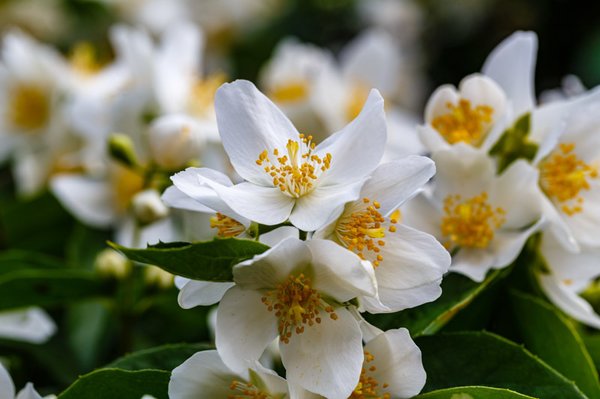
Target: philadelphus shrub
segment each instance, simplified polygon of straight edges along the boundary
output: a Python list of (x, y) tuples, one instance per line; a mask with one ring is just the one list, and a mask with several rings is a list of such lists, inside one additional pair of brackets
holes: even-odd
[[(287, 37), (261, 71), (260, 88), (250, 81), (229, 79), (222, 71), (203, 72), (205, 36), (192, 22), (165, 23), (194, 6), (187, 1), (162, 20), (147, 21), (136, 7), (131, 17), (153, 26), (153, 33), (120, 25), (109, 32), (115, 59), (106, 65), (78, 64), (15, 30), (5, 37), (0, 72), (0, 160), (10, 160), (18, 192), (30, 195), (46, 187), (81, 224), (110, 231), (113, 240), (95, 253), (93, 278), (117, 285), (115, 297), (130, 307), (117, 316), (138, 318), (153, 302), (129, 298), (152, 285), (177, 292), (180, 308), (217, 305), (213, 347), (179, 353), (161, 365), (163, 352), (135, 354), (82, 377), (59, 397), (73, 398), (91, 385), (104, 395), (118, 395), (120, 384), (139, 397), (258, 399), (408, 399), (424, 392), (432, 398), (471, 399), (467, 391), (495, 390), (509, 398), (546, 396), (524, 383), (495, 379), (471, 381), (481, 362), (490, 360), (495, 370), (506, 366), (489, 349), (475, 346), (478, 359), (461, 358), (470, 348), (432, 350), (440, 339), (460, 340), (464, 333), (433, 335), (489, 286), (520, 290), (524, 286), (546, 300), (531, 301), (552, 314), (593, 371), (591, 385), (598, 386), (597, 375), (572, 319), (599, 330), (600, 318), (596, 311), (600, 270), (600, 93), (597, 89), (538, 105), (533, 84), (537, 46), (535, 33), (517, 32), (494, 49), (479, 72), (465, 77), (457, 86), (444, 85), (432, 92), (421, 119), (402, 107), (412, 75), (402, 69), (402, 59), (392, 35), (381, 29), (368, 30), (343, 49), (339, 56)], [(42, 345), (58, 330), (51, 317), (38, 307), (11, 308), (0, 300), (0, 337)], [(479, 331), (472, 340), (493, 339), (518, 354), (549, 375), (571, 391), (588, 390), (563, 353), (536, 357), (507, 341)], [(0, 399), (15, 397), (15, 387), (7, 370), (0, 365)], [(482, 326), (479, 307), (449, 327)], [(58, 295), (43, 280), (31, 290), (35, 295)], [(29, 383), (15, 398), (41, 398)], [(466, 392), (454, 390), (455, 362)], [(141, 269), (146, 277), (142, 285), (135, 279)], [(126, 337), (134, 327), (127, 325), (121, 334)], [(67, 344), (82, 340), (75, 332)], [(168, 11), (168, 1), (154, 6)], [(508, 389), (525, 389), (525, 397)], [(68, 250), (80, 257), (77, 244)], [(0, 259), (13, 269), (12, 259)]]

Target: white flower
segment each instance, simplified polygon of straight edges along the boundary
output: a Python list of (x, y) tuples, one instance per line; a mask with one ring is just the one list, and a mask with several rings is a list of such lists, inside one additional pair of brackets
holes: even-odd
[(19, 192), (23, 194), (33, 194), (42, 188), (53, 170), (69, 167), (62, 158), (70, 142), (66, 133), (65, 125), (60, 107), (61, 97), (64, 93), (68, 70), (60, 56), (52, 49), (42, 45), (20, 32), (14, 31), (4, 37), (2, 45), (2, 64), (0, 68), (0, 161), (12, 156), (15, 181)]
[(555, 235), (561, 244), (572, 251), (577, 251), (579, 246), (596, 247), (600, 246), (600, 179), (598, 172), (600, 165), (600, 112), (600, 90), (595, 90), (581, 96), (568, 100), (549, 104), (541, 107), (532, 113), (532, 130), (530, 135), (531, 141), (540, 145), (533, 163), (539, 170), (539, 185), (544, 194), (544, 213), (550, 223), (551, 233)]
[(136, 220), (143, 224), (149, 224), (168, 216), (169, 212), (168, 208), (162, 201), (158, 192), (154, 189), (147, 189), (134, 195), (131, 201), (132, 211), (135, 216)]
[(542, 222), (541, 213), (541, 194), (536, 184), (538, 177), (537, 170), (526, 162), (521, 160), (515, 162), (498, 177), (492, 161), (486, 154), (465, 144), (457, 144), (450, 150), (439, 151), (433, 155), (437, 170), (436, 179), (431, 193), (421, 195), (410, 201), (402, 211), (407, 224), (430, 233), (446, 246), (453, 255), (450, 270), (464, 274), (476, 281), (482, 281), (488, 270), (504, 268), (516, 258), (528, 237), (537, 230)]
[(15, 387), (11, 377), (5, 368), (0, 362), (0, 399), (44, 399), (36, 391), (31, 383), (27, 383), (26, 386), (15, 395)]
[[(236, 213), (248, 219), (267, 225), (279, 224), (289, 219), (294, 226), (307, 231), (315, 230), (326, 222), (330, 216), (346, 202), (357, 198), (363, 179), (377, 166), (382, 155), (386, 137), (386, 131), (382, 100), (376, 91), (372, 92), (361, 114), (349, 125), (318, 145), (313, 144), (311, 136), (301, 135), (275, 105), (246, 80), (222, 85), (216, 96), (217, 119), (224, 147), (237, 173), (247, 181), (230, 187), (198, 173), (197, 184), (208, 186)], [(193, 192), (187, 192), (189, 188), (177, 187), (193, 198)]]
[(235, 286), (228, 290), (219, 304), (217, 317), (216, 346), (225, 364), (233, 370), (241, 371), (256, 362), (273, 339), (279, 336), (282, 362), (287, 371), (287, 380), (304, 388), (332, 399), (348, 397), (359, 378), (363, 358), (360, 327), (358, 321), (346, 307), (348, 302), (359, 296), (376, 295), (376, 290), (372, 266), (351, 252), (328, 240), (310, 240), (305, 242), (292, 238), (283, 241), (268, 251), (234, 267), (233, 271)]
[(435, 300), (441, 293), (440, 283), (444, 274), (450, 265), (450, 256), (434, 237), (399, 223), (402, 217), (398, 209), (403, 203), (416, 194), (435, 173), (435, 164), (426, 157), (412, 156), (401, 160), (380, 165), (363, 187), (358, 200), (346, 204), (343, 212), (336, 220), (314, 234), (313, 238), (328, 238), (353, 251), (374, 265), (378, 284), (379, 300), (369, 297), (361, 298), (361, 303), (370, 313), (387, 312), (395, 312)]
[(201, 399), (230, 398), (254, 398), (277, 399), (289, 398), (288, 388), (285, 380), (274, 373), (259, 366), (253, 367), (240, 372), (235, 372), (231, 370), (224, 364), (216, 350), (200, 351), (193, 355), (172, 372), (168, 390), (169, 398), (174, 399)]
[(47, 313), (41, 309), (36, 307), (32, 307), (25, 309), (5, 311), (0, 312), (0, 336), (7, 339), (28, 342), (38, 344), (46, 342), (56, 331), (56, 325)]
[(506, 39), (491, 52), (482, 69), (483, 75), (475, 74), (467, 77), (460, 83), (458, 91), (451, 85), (443, 85), (434, 92), (427, 104), (425, 114), (425, 125), (421, 127), (419, 133), (424, 145), (431, 151), (445, 149), (457, 143), (465, 143), (487, 150), (497, 141), (506, 128), (510, 127), (515, 120), (535, 107), (534, 80), (535, 57), (537, 49), (537, 36), (531, 32), (517, 32)]
[(548, 269), (548, 273), (538, 272), (537, 277), (543, 290), (549, 299), (560, 309), (573, 318), (589, 326), (600, 329), (600, 317), (588, 302), (579, 295), (600, 276), (600, 248), (582, 248), (579, 253), (574, 253), (565, 249), (563, 244), (557, 241), (556, 237), (551, 234), (544, 233), (541, 240), (540, 252)]

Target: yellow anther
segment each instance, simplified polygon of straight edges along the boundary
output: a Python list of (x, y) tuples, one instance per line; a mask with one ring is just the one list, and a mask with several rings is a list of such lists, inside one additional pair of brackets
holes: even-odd
[(274, 312), (278, 320), (278, 329), (281, 343), (288, 343), (293, 333), (299, 334), (303, 333), (306, 326), (310, 327), (321, 322), (321, 313), (329, 314), (331, 319), (337, 320), (337, 315), (333, 307), (327, 304), (316, 290), (312, 288), (310, 279), (301, 274), (297, 276), (291, 275), (282, 283), (278, 285), (276, 289), (268, 292), (262, 297), (262, 301), (270, 312)]
[(459, 142), (465, 142), (476, 146), (480, 144), (487, 133), (492, 120), (492, 116), (494, 111), (492, 107), (485, 105), (478, 105), (473, 108), (470, 101), (466, 99), (460, 99), (457, 105), (448, 102), (446, 105), (450, 112), (436, 117), (431, 121), (431, 125), (441, 134), (448, 143), (453, 144)]
[(540, 163), (540, 185), (545, 193), (551, 198), (558, 202), (562, 203), (561, 209), (566, 215), (571, 216), (583, 210), (583, 198), (580, 194), (582, 190), (590, 190), (590, 180), (598, 178), (598, 171), (596, 167), (587, 164), (575, 154), (575, 144), (571, 143), (562, 143), (557, 150), (553, 152)]
[(217, 212), (215, 215), (210, 218), (210, 228), (217, 228), (217, 236), (222, 238), (229, 237), (235, 237), (241, 234), (245, 231), (245, 226), (234, 219)]
[(369, 374), (376, 371), (376, 367), (370, 363), (374, 361), (375, 357), (365, 350), (363, 365), (358, 383), (354, 390), (348, 399), (391, 399), (391, 395), (386, 392), (381, 392), (382, 387), (384, 389), (388, 388), (389, 384), (385, 383), (382, 384)]
[(274, 149), (272, 153), (276, 161), (272, 161), (269, 154), (266, 150), (260, 153), (256, 162), (259, 166), (264, 166), (264, 170), (272, 179), (274, 186), (279, 188), (285, 194), (295, 198), (299, 198), (313, 190), (315, 181), (319, 178), (320, 174), (326, 171), (330, 166), (332, 156), (328, 153), (323, 157), (313, 154), (314, 144), (312, 141), (312, 136), (306, 136), (300, 133), (299, 141), (288, 140), (285, 150), (286, 154), (279, 157), (280, 149)]
[(230, 383), (229, 389), (234, 392), (226, 397), (229, 399), (276, 399), (272, 395), (261, 390), (256, 386), (250, 382), (244, 382), (235, 380)]
[(189, 112), (194, 116), (205, 117), (210, 117), (214, 109), (214, 97), (217, 90), (227, 79), (225, 73), (216, 73), (209, 76), (203, 80), (199, 79), (193, 84), (188, 103)]
[(19, 83), (10, 90), (7, 116), (10, 123), (17, 128), (27, 131), (34, 131), (43, 127), (47, 124), (50, 118), (51, 107), (49, 94), (45, 88), (33, 84)]
[(494, 238), (495, 232), (505, 221), (505, 212), (501, 207), (494, 208), (488, 202), (488, 196), (486, 192), (480, 194), (467, 200), (463, 201), (460, 195), (450, 195), (444, 199), (444, 211), (445, 215), (442, 219), (441, 228), (442, 233), (447, 239), (445, 246), (450, 249), (457, 247), (480, 248), (486, 248)]

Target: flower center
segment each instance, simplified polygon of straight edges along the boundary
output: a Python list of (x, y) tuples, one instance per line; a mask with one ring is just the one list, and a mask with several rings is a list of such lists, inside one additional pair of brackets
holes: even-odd
[(473, 108), (470, 101), (466, 99), (460, 99), (456, 106), (449, 101), (446, 105), (450, 112), (436, 117), (432, 120), (431, 124), (444, 138), (448, 143), (453, 144), (459, 142), (465, 142), (474, 145), (479, 145), (491, 122), (492, 122), (493, 108), (486, 105), (478, 105)]
[(541, 162), (540, 169), (540, 185), (545, 193), (550, 197), (562, 203), (561, 209), (566, 214), (571, 216), (582, 211), (583, 198), (580, 194), (581, 190), (590, 190), (590, 179), (598, 179), (598, 170), (594, 167), (587, 164), (574, 153), (575, 143), (561, 143), (558, 149)]
[(90, 76), (96, 74), (102, 69), (102, 65), (98, 61), (95, 50), (92, 44), (88, 42), (80, 42), (75, 45), (71, 52), (69, 59), (72, 69), (81, 75), (86, 76)]
[(276, 102), (281, 103), (292, 103), (301, 101), (305, 99), (308, 95), (309, 88), (306, 82), (302, 80), (295, 80), (297, 81), (292, 81), (286, 84), (280, 85), (275, 86), (270, 93), (270, 97)]
[[(375, 358), (373, 355), (366, 351), (364, 353), (365, 358), (359, 381), (356, 387), (348, 399), (391, 399), (391, 394), (384, 392), (380, 393), (380, 384), (377, 380), (369, 375), (377, 370), (375, 365), (369, 365), (369, 363), (373, 362)], [(385, 389), (389, 386), (385, 382), (381, 387), (381, 388)]]
[(444, 211), (445, 215), (442, 220), (441, 227), (442, 234), (449, 239), (444, 245), (448, 248), (462, 247), (475, 248), (486, 248), (494, 237), (495, 232), (505, 221), (505, 212), (501, 207), (493, 208), (488, 202), (488, 196), (486, 192), (480, 194), (467, 200), (463, 201), (460, 195), (450, 195), (445, 198), (444, 203)]
[(212, 116), (214, 107), (214, 97), (217, 90), (226, 80), (226, 77), (224, 73), (216, 73), (209, 76), (205, 79), (197, 79), (193, 84), (188, 102), (188, 107), (191, 114), (200, 117), (208, 117)]
[(327, 313), (331, 319), (337, 320), (338, 316), (335, 312), (333, 307), (329, 305), (323, 300), (318, 292), (312, 288), (310, 279), (301, 274), (297, 276), (291, 275), (282, 283), (278, 285), (276, 289), (268, 292), (262, 297), (262, 301), (267, 307), (269, 311), (275, 311), (275, 316), (279, 319), (278, 328), (280, 339), (283, 343), (288, 343), (293, 333), (299, 334), (303, 333), (306, 326), (310, 327), (321, 322), (321, 312)]
[(241, 234), (245, 231), (245, 226), (234, 219), (217, 212), (215, 215), (210, 218), (210, 228), (217, 228), (217, 236), (222, 238), (229, 237), (235, 237)]
[(299, 134), (300, 141), (288, 140), (286, 147), (286, 153), (280, 157), (280, 149), (274, 149), (272, 153), (277, 162), (272, 162), (268, 152), (265, 150), (261, 153), (256, 161), (257, 165), (264, 167), (264, 171), (271, 176), (274, 187), (279, 187), (283, 193), (294, 198), (298, 198), (310, 192), (314, 188), (314, 184), (321, 174), (330, 168), (332, 156), (329, 152), (323, 158), (313, 153), (316, 144), (312, 140), (312, 136), (307, 136)]
[(372, 201), (368, 198), (363, 198), (360, 208), (342, 217), (336, 226), (335, 233), (339, 241), (350, 250), (354, 252), (363, 260), (367, 259), (364, 252), (369, 250), (372, 254), (369, 259), (376, 268), (384, 258), (380, 253), (381, 249), (385, 244), (384, 238), (386, 234), (386, 230), (392, 233), (396, 231), (396, 224), (400, 217), (400, 211), (398, 210), (393, 213), (389, 219), (383, 217), (379, 211), (380, 205), (377, 201)]
[(14, 126), (24, 130), (35, 130), (43, 127), (48, 122), (50, 115), (50, 100), (48, 94), (44, 88), (31, 84), (19, 84), (12, 90), (8, 114), (9, 119)]
[(228, 395), (228, 399), (274, 399), (269, 393), (265, 393), (256, 386), (250, 382), (243, 382), (234, 380), (230, 385), (229, 389), (235, 393)]

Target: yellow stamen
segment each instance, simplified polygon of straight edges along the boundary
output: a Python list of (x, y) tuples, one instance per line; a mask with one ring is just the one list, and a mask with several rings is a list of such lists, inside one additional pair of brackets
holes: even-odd
[(348, 121), (355, 119), (360, 113), (367, 99), (369, 94), (369, 90), (367, 86), (363, 84), (355, 84), (347, 101), (346, 108), (346, 117)]
[(442, 234), (447, 237), (448, 241), (444, 244), (447, 248), (452, 249), (456, 247), (481, 248), (486, 248), (493, 239), (496, 231), (505, 221), (505, 212), (502, 208), (498, 207), (494, 209), (488, 202), (488, 196), (486, 192), (480, 194), (467, 200), (463, 201), (460, 195), (450, 195), (444, 199), (444, 209), (445, 215), (442, 220), (441, 226)]
[(288, 140), (285, 151), (285, 155), (280, 156), (281, 149), (274, 149), (272, 153), (277, 162), (273, 162), (269, 154), (266, 150), (259, 154), (255, 164), (264, 167), (264, 172), (268, 174), (272, 180), (274, 186), (279, 188), (283, 193), (291, 197), (298, 198), (312, 191), (314, 184), (321, 174), (330, 168), (332, 157), (329, 152), (322, 157), (313, 153), (315, 146), (312, 136), (307, 136), (299, 134), (300, 141)]
[(581, 190), (590, 190), (590, 180), (598, 178), (598, 171), (596, 167), (587, 164), (575, 154), (575, 144), (571, 143), (561, 143), (558, 149), (553, 152), (540, 163), (540, 185), (544, 192), (551, 198), (562, 203), (561, 210), (569, 216), (582, 212), (584, 199), (580, 194)]
[(473, 108), (470, 101), (466, 99), (460, 99), (457, 106), (449, 102), (446, 105), (450, 112), (436, 117), (432, 120), (431, 124), (444, 138), (448, 143), (453, 144), (459, 142), (465, 142), (474, 145), (479, 145), (482, 141), (489, 128), (489, 124), (492, 122), (493, 108), (486, 105), (478, 105)]
[(69, 58), (71, 66), (74, 70), (82, 75), (94, 75), (102, 69), (102, 65), (98, 62), (93, 44), (84, 41), (76, 44), (72, 50)]
[(229, 237), (235, 237), (241, 234), (245, 231), (245, 226), (234, 219), (217, 212), (214, 216), (210, 218), (210, 228), (217, 228), (217, 236), (222, 238)]
[(275, 86), (270, 93), (270, 97), (276, 102), (281, 103), (292, 103), (301, 101), (307, 98), (309, 90), (307, 82), (300, 80), (296, 81), (292, 81), (286, 84), (280, 85)]
[[(395, 224), (399, 221), (400, 210), (393, 212), (390, 219), (383, 216), (378, 210), (380, 207), (380, 203), (374, 200), (370, 206), (371, 200), (363, 197), (362, 201), (358, 202), (351, 206), (339, 220), (335, 230), (335, 233), (340, 243), (350, 250), (354, 252), (362, 259), (369, 259), (376, 268), (383, 260), (383, 256), (379, 254), (381, 248), (385, 245), (386, 227), (388, 232), (395, 232), (396, 228)], [(367, 250), (370, 254), (364, 254)]]
[(274, 397), (269, 394), (261, 390), (255, 385), (250, 382), (244, 382), (235, 380), (230, 383), (230, 390), (235, 392), (232, 394), (228, 395), (227, 399), (274, 399)]
[(376, 366), (369, 363), (373, 362), (375, 358), (373, 355), (366, 351), (364, 353), (364, 361), (358, 384), (348, 399), (391, 399), (391, 395), (386, 392), (380, 392), (380, 388), (386, 389), (389, 385), (386, 383), (382, 384), (373, 377), (369, 374), (376, 371)]
[(46, 125), (50, 117), (50, 100), (49, 93), (42, 87), (32, 84), (21, 83), (16, 85), (11, 91), (9, 95), (8, 118), (12, 125), (20, 129), (32, 131), (42, 128)]
[(297, 276), (291, 275), (282, 283), (278, 285), (276, 289), (268, 292), (262, 297), (262, 301), (267, 307), (269, 311), (274, 311), (275, 315), (278, 319), (278, 329), (281, 342), (288, 343), (293, 333), (300, 334), (304, 332), (306, 326), (310, 327), (321, 322), (321, 316), (322, 312), (328, 314), (331, 319), (337, 320), (338, 316), (335, 312), (334, 308), (326, 303), (315, 289), (311, 288), (311, 281), (303, 273)]

